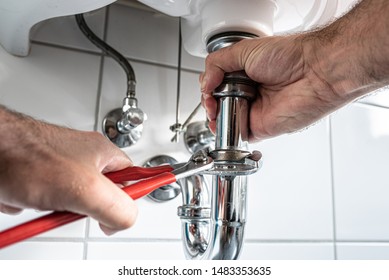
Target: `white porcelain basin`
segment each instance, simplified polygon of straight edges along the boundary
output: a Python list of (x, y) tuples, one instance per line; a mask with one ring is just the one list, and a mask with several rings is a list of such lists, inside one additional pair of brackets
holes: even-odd
[(182, 34), (184, 46), (187, 51), (193, 55), (198, 56), (206, 56), (206, 43), (214, 34), (230, 31), (243, 31), (255, 34), (259, 36), (287, 33), (306, 30), (316, 26), (324, 24), (333, 19), (335, 15), (342, 13), (346, 9), (357, 0), (240, 0), (137, 0), (153, 8), (171, 16), (182, 17)]
[(100, 8), (113, 2), (116, 0), (0, 0), (0, 43), (6, 51), (15, 55), (22, 56), (28, 55), (30, 45), (29, 38), (31, 28), (37, 23), (50, 18), (75, 14), (82, 13)]
[[(169, 16), (182, 17), (182, 34), (184, 47), (191, 54), (197, 56), (206, 56), (206, 44), (210, 37), (219, 33), (233, 31), (242, 31), (264, 36), (289, 32), (302, 31), (327, 22), (356, 0), (137, 0)], [(29, 48), (29, 34), (32, 27), (37, 23), (49, 18), (86, 12), (100, 8), (116, 1), (114, 0), (0, 0), (0, 43), (8, 52), (20, 56), (28, 55)], [(125, 1), (135, 1), (133, 0), (121, 0)]]

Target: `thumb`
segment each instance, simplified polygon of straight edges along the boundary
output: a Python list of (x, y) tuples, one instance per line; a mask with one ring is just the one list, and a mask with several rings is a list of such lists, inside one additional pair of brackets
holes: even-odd
[(252, 39), (246, 39), (248, 40), (243, 40), (229, 47), (223, 48), (208, 55), (205, 62), (205, 72), (200, 76), (201, 90), (204, 93), (208, 93), (214, 90), (217, 86), (221, 84), (225, 73), (237, 71), (244, 70), (245, 66), (246, 57), (250, 52), (246, 51), (248, 48), (248, 43), (252, 41)]

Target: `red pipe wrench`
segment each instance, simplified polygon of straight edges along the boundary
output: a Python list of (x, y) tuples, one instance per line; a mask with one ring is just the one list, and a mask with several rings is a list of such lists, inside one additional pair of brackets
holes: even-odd
[[(135, 166), (118, 171), (105, 174), (106, 178), (107, 177), (115, 183), (122, 183), (127, 181), (142, 180), (121, 189), (133, 199), (138, 199), (148, 194), (154, 190), (165, 185), (173, 183), (180, 179), (211, 169), (214, 164), (213, 158), (203, 153), (198, 153), (193, 155), (189, 161), (185, 164), (178, 164), (176, 168), (169, 165), (165, 165), (147, 168)], [(86, 216), (68, 212), (55, 212), (24, 223), (0, 232), (0, 249), (15, 243), (26, 239), (55, 228), (86, 217)]]

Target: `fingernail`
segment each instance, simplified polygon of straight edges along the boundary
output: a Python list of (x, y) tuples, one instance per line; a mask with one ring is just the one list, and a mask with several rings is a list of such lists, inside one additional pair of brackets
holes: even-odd
[(102, 231), (103, 231), (105, 235), (110, 236), (116, 233), (117, 231), (111, 229), (106, 226), (105, 226), (101, 224), (100, 223), (100, 227)]

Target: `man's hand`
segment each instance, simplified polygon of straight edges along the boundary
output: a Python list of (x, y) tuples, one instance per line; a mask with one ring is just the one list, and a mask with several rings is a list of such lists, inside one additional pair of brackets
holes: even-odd
[(258, 95), (256, 101), (252, 104), (250, 113), (249, 126), (252, 141), (259, 140), (302, 129), (308, 126), (344, 105), (372, 91), (389, 83), (389, 52), (387, 47), (389, 43), (389, 2), (382, 0), (376, 1), (364, 0), (348, 14), (339, 20), (320, 30), (302, 34), (279, 37), (268, 37), (257, 39), (247, 39), (212, 53), (207, 57), (205, 71), (200, 77), (202, 96), (202, 102), (207, 111), (211, 130), (215, 131), (215, 123), (217, 107), (216, 101), (212, 96), (212, 92), (222, 81), (225, 73), (244, 70), (251, 79), (259, 83)]
[(0, 130), (2, 137), (0, 145), (0, 211), (7, 213), (15, 213), (24, 208), (30, 208), (42, 210), (68, 211), (90, 216), (99, 221), (101, 229), (107, 234), (130, 227), (135, 221), (137, 213), (137, 207), (131, 198), (102, 174), (110, 171), (119, 170), (132, 165), (131, 160), (119, 149), (97, 132), (82, 132), (37, 121), (24, 115), (8, 111), (5, 107), (0, 107)]

